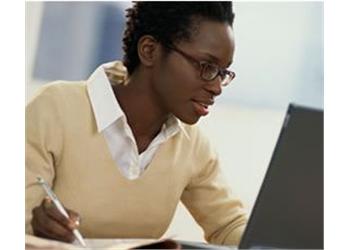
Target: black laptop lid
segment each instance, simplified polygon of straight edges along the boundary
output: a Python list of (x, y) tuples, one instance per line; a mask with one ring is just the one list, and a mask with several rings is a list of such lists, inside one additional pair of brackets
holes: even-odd
[(296, 249), (323, 248), (323, 111), (303, 107), (294, 105), (290, 105), (276, 146), (257, 199), (241, 242), (239, 248), (243, 249), (250, 248), (292, 248)]

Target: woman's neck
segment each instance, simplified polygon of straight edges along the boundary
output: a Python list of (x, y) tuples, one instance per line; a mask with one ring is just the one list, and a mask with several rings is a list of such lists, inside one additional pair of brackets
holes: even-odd
[(128, 80), (128, 85), (117, 85), (113, 86), (114, 93), (119, 103), (127, 118), (128, 123), (136, 139), (141, 137), (146, 138), (154, 138), (160, 131), (162, 126), (166, 121), (168, 119), (169, 115), (157, 101), (157, 95), (151, 90), (154, 89), (150, 86), (151, 82), (144, 79), (151, 79), (144, 76), (142, 77), (140, 72), (135, 72)]

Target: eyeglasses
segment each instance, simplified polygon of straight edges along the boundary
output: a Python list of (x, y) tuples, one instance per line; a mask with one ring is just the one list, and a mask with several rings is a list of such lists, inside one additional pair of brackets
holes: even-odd
[(228, 71), (230, 70), (220, 68), (218, 65), (209, 63), (204, 61), (199, 61), (181, 50), (175, 47), (171, 46), (165, 46), (165, 47), (178, 53), (184, 57), (186, 59), (190, 61), (198, 66), (200, 70), (200, 77), (205, 81), (210, 81), (214, 80), (217, 76), (221, 76), (221, 84), (222, 86), (226, 86), (234, 79), (236, 75), (233, 71)]

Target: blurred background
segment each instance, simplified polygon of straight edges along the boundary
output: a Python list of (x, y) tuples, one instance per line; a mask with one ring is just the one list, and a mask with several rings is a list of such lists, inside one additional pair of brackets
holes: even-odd
[[(323, 109), (324, 86), (323, 81), (323, 2), (279, 2), (234, 2), (235, 19), (234, 28), (236, 43), (236, 51), (234, 62), (230, 68), (236, 72), (237, 76), (233, 83), (224, 89), (208, 116), (200, 121), (199, 125), (209, 137), (219, 153), (223, 170), (234, 193), (240, 196), (249, 215), (250, 214), (274, 149), (288, 104), (292, 102), (306, 106)], [(121, 39), (124, 29), (125, 9), (131, 6), (131, 2), (26, 2), (26, 73), (26, 102), (40, 86), (54, 80), (86, 80), (98, 65), (122, 58)], [(182, 204), (180, 204), (166, 235), (188, 240), (203, 240), (203, 234)]]

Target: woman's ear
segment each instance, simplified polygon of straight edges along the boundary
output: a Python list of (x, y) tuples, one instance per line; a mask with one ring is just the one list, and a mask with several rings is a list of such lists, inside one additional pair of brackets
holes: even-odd
[(138, 54), (141, 64), (142, 64), (147, 67), (152, 67), (159, 56), (160, 48), (160, 43), (156, 41), (154, 37), (149, 35), (145, 35), (140, 38), (138, 42)]

